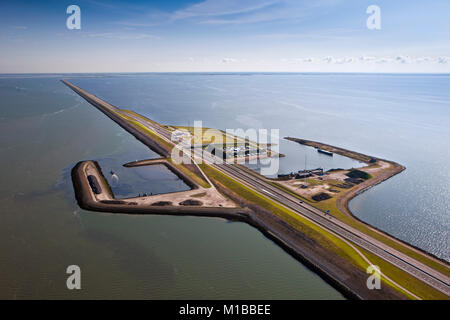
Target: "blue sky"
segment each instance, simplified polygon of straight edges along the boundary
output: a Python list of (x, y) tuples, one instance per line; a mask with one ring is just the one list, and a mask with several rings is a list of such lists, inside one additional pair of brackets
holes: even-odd
[[(69, 2), (57, 0), (53, 1), (2, 1), (0, 5), (1, 50), (0, 73), (31, 72), (180, 72), (225, 71), (344, 72), (450, 72), (450, 0), (423, 1), (411, 0), (384, 1), (346, 0), (320, 0), (314, 1), (284, 0), (128, 1), (87, 0)], [(66, 26), (66, 7), (76, 3), (81, 9), (81, 30), (69, 30)], [(381, 8), (381, 30), (370, 30), (366, 27), (367, 7), (374, 4)]]

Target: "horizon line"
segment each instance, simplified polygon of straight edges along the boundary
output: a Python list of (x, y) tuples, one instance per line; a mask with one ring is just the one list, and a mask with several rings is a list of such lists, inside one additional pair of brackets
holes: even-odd
[(369, 72), (365, 71), (357, 72), (353, 71), (351, 72), (339, 71), (341, 72), (331, 71), (131, 71), (97, 72), (92, 72), (0, 72), (0, 75), (53, 75), (64, 74), (71, 75), (94, 74), (204, 74), (208, 73), (221, 74), (234, 74), (238, 73), (242, 74), (245, 73), (249, 74), (253, 73), (266, 74), (396, 74), (403, 75), (401, 74), (409, 75), (413, 74), (422, 75), (450, 75), (450, 72)]

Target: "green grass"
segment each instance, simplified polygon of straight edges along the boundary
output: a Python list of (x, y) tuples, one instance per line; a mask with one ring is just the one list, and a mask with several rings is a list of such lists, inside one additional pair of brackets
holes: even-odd
[(165, 140), (143, 125), (136, 121), (130, 118), (126, 120), (139, 130), (149, 136), (156, 142), (161, 145), (165, 146), (169, 151), (169, 152), (172, 150), (173, 146), (172, 144)]
[(174, 163), (173, 159), (171, 158), (166, 159), (171, 163), (178, 169), (184, 173), (186, 175), (192, 178), (196, 183), (204, 188), (209, 188), (211, 187), (210, 184), (201, 177), (200, 177), (195, 173), (183, 165)]
[(231, 179), (220, 172), (205, 164), (201, 165), (203, 171), (212, 179), (217, 181), (235, 193), (244, 198), (248, 201), (261, 206), (287, 222), (301, 232), (318, 242), (322, 246), (335, 252), (342, 257), (353, 262), (356, 265), (365, 269), (368, 265), (355, 250), (345, 242), (339, 238), (331, 234), (310, 221), (296, 214), (290, 210), (259, 194), (236, 181)]
[[(307, 220), (297, 215), (291, 211), (264, 197), (206, 165), (200, 165), (205, 173), (211, 178), (218, 180), (228, 188), (246, 199), (260, 205), (283, 219), (308, 236), (314, 239), (324, 246), (332, 250), (353, 262), (360, 267), (365, 267), (366, 263), (353, 249), (340, 239), (334, 236)], [(383, 235), (370, 229), (362, 223), (342, 213), (336, 206), (336, 198), (332, 198), (321, 202), (315, 202), (300, 196), (289, 189), (274, 182), (269, 182), (286, 191), (300, 199), (324, 211), (330, 210), (333, 216), (367, 234), (412, 257), (417, 260), (426, 264), (444, 274), (450, 277), (450, 268), (420, 254), (395, 241), (390, 239)], [(441, 299), (447, 297), (418, 280), (374, 255), (368, 253), (367, 257), (374, 263), (378, 264), (382, 269), (382, 271), (406, 288), (410, 289), (411, 284), (414, 284), (412, 291), (423, 298), (430, 299)], [(126, 115), (120, 115), (125, 118), (140, 130), (149, 135), (157, 142), (165, 146), (170, 150), (173, 146), (147, 128)], [(210, 187), (208, 183), (191, 171), (183, 166), (176, 166), (190, 176), (201, 185), (205, 187)], [(125, 112), (134, 115), (152, 123), (159, 124), (138, 114), (128, 110), (122, 110)], [(342, 192), (338, 195), (341, 196), (349, 189), (343, 189), (334, 187)], [(355, 158), (354, 153), (351, 157)]]
[[(335, 186), (332, 187), (341, 193), (336, 194), (330, 199), (318, 202), (300, 195), (288, 188), (274, 181), (269, 181), (269, 183), (298, 198), (323, 211), (330, 210), (331, 214), (335, 217), (349, 225), (386, 244), (401, 252), (406, 254), (419, 261), (431, 267), (445, 275), (450, 276), (450, 269), (449, 267), (434, 260), (420, 253), (415, 251), (396, 241), (391, 239), (386, 236), (371, 229), (363, 223), (345, 214), (338, 209), (336, 205), (336, 198), (342, 196), (351, 189), (340, 188)], [(262, 177), (257, 173), (250, 170), (247, 171), (257, 176)], [(378, 164), (374, 164), (373, 166), (378, 166)], [(387, 170), (386, 168), (383, 172)]]
[[(357, 266), (365, 270), (368, 265), (348, 244), (307, 220), (301, 217), (289, 210), (262, 196), (236, 181), (232, 180), (209, 166), (204, 165), (203, 171), (212, 179), (220, 181), (223, 185), (249, 201), (258, 204), (272, 212), (293, 226), (298, 230), (317, 241), (322, 245), (332, 250), (348, 260)], [(446, 296), (412, 276), (380, 258), (366, 251), (359, 247), (355, 246), (374, 264), (380, 266), (382, 272), (402, 286), (424, 299), (444, 299)], [(292, 192), (288, 189), (274, 182), (269, 182), (301, 199), (310, 203), (312, 202)], [(408, 294), (384, 278), (384, 282), (411, 298)], [(330, 206), (322, 206), (323, 210)], [(334, 199), (330, 199), (322, 202), (328, 202)], [(331, 241), (331, 244), (326, 242)]]
[[(221, 145), (225, 144), (228, 146), (235, 145), (243, 145), (247, 143), (252, 147), (256, 148), (259, 144), (262, 149), (262, 145), (256, 142), (236, 136), (227, 135), (227, 133), (223, 131), (218, 129), (208, 128), (202, 128), (202, 137), (196, 137), (194, 134), (194, 127), (188, 126), (171, 126), (171, 127), (188, 131), (192, 136), (192, 144), (203, 144), (201, 145), (209, 144), (216, 144)], [(216, 139), (219, 135), (219, 137), (218, 142)]]
[[(379, 266), (381, 272), (398, 283), (400, 285), (406, 289), (412, 292), (416, 295), (423, 299), (430, 300), (446, 300), (450, 299), (446, 295), (439, 291), (429, 286), (421, 281), (389, 263), (375, 255), (366, 251), (362, 249), (362, 253), (367, 257), (372, 264)], [(382, 280), (389, 285), (397, 289), (397, 287), (382, 277)], [(405, 292), (403, 292), (411, 298), (415, 299)]]
[[(335, 217), (349, 225), (386, 244), (433, 268), (445, 275), (450, 276), (450, 269), (446, 266), (425, 256), (420, 253), (415, 251), (396, 241), (391, 239), (386, 236), (371, 229), (369, 227), (353, 218), (346, 215), (339, 210), (336, 205), (336, 197), (319, 202), (312, 202), (308, 200), (310, 204), (323, 211), (330, 210), (331, 214)], [(340, 196), (349, 190), (345, 189), (335, 188), (341, 191), (337, 196)]]
[(124, 113), (132, 114), (138, 116), (147, 121), (149, 121), (157, 125), (161, 126), (161, 125), (136, 113), (135, 112), (123, 109), (119, 109), (121, 110), (121, 112), (117, 112), (113, 110), (109, 110), (114, 113), (118, 116), (122, 118), (131, 124), (136, 128), (145, 134), (149, 135), (153, 140), (161, 145), (165, 146), (169, 151), (173, 149), (173, 145), (167, 141), (163, 139), (152, 131), (129, 116)]
[(163, 128), (164, 126), (155, 121), (152, 120), (147, 118), (146, 117), (139, 114), (133, 111), (125, 109), (119, 109), (124, 113), (126, 113), (137, 117), (145, 121), (147, 121), (159, 126)]
[[(119, 115), (126, 120), (140, 131), (149, 136), (156, 142), (161, 145), (165, 146), (170, 152), (174, 146), (169, 142), (159, 136), (151, 130), (146, 127), (135, 120), (131, 117), (124, 114)], [(178, 164), (174, 163), (172, 159), (168, 158), (167, 160), (172, 163), (175, 167), (190, 177), (199, 185), (205, 188), (209, 188), (211, 187), (208, 182), (203, 179), (183, 165)], [(122, 110), (122, 111), (139, 117), (147, 121), (149, 121), (157, 125), (161, 126), (161, 125), (136, 113), (132, 111), (126, 110)]]

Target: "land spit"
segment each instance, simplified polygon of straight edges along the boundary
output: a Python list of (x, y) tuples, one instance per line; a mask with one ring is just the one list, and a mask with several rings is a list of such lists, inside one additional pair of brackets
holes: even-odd
[[(366, 181), (361, 181), (349, 186), (350, 190), (341, 197), (337, 196), (337, 207), (344, 213), (355, 218), (356, 218), (351, 212), (348, 207), (348, 202), (357, 195), (405, 170), (405, 167), (395, 162), (370, 156), (360, 153), (342, 148), (314, 141), (289, 137), (285, 137), (285, 139), (296, 142), (303, 145), (313, 147), (319, 150), (324, 150), (344, 156), (367, 164), (369, 166), (358, 169), (371, 175), (370, 179), (363, 179)], [(326, 172), (326, 180), (341, 180), (343, 185), (348, 176), (344, 175), (351, 170), (336, 169)], [(324, 189), (317, 188), (321, 191), (324, 191)]]
[[(80, 207), (87, 210), (116, 213), (139, 214), (155, 214), (178, 215), (205, 216), (226, 218), (232, 220), (242, 220), (248, 210), (236, 207), (215, 207), (193, 206), (178, 206), (168, 205), (154, 206), (140, 202), (138, 198), (116, 199), (97, 162), (93, 161), (80, 161), (72, 170), (71, 174), (77, 201)], [(100, 186), (100, 193), (97, 194), (89, 183), (88, 176), (95, 176)], [(159, 196), (170, 196), (174, 198), (173, 194), (179, 194), (193, 192), (198, 192), (199, 187), (197, 185), (195, 190), (183, 191), (174, 193), (145, 197), (155, 199), (159, 202)]]
[[(264, 235), (276, 243), (287, 252), (310, 268), (348, 298), (359, 299), (404, 299), (405, 297), (389, 286), (384, 286), (379, 290), (369, 290), (366, 285), (367, 275), (365, 271), (352, 264), (337, 253), (327, 248), (259, 205), (249, 201), (225, 187), (218, 181), (212, 180), (214, 187), (221, 193), (238, 205), (234, 207), (223, 207), (156, 205), (144, 204), (133, 198), (127, 199), (115, 199), (113, 194), (97, 163), (93, 161), (81, 161), (72, 170), (72, 178), (76, 196), (79, 206), (87, 210), (115, 213), (134, 214), (138, 215), (147, 214), (204, 216), (208, 217), (223, 218), (233, 221), (245, 222), (261, 231)], [(170, 156), (170, 150), (149, 135), (143, 133), (120, 116), (122, 110), (103, 101), (95, 96), (68, 82), (62, 81), (78, 94), (146, 145), (164, 157)], [(96, 193), (89, 183), (89, 175), (95, 175), (99, 189)], [(175, 167), (175, 171), (187, 181), (186, 176)], [(144, 160), (157, 163), (159, 160)], [(125, 166), (134, 166), (131, 162)], [(143, 165), (139, 162), (134, 165)]]
[[(363, 221), (353, 214), (349, 207), (349, 202), (358, 195), (400, 173), (406, 169), (406, 167), (393, 161), (388, 160), (364, 154), (343, 148), (315, 141), (290, 137), (285, 137), (285, 139), (307, 146), (328, 151), (362, 162), (369, 166), (359, 169), (373, 175), (370, 179), (364, 181), (350, 188), (348, 192), (346, 192), (341, 196), (336, 194), (336, 205), (339, 211), (363, 224), (369, 228), (402, 244), (409, 247), (419, 253), (427, 256), (438, 262), (448, 266), (448, 262), (418, 247), (404, 241), (378, 228)], [(329, 173), (331, 176), (348, 171), (348, 170), (339, 169)], [(283, 185), (286, 186), (283, 181), (277, 181)]]
[[(389, 286), (383, 286), (381, 290), (369, 290), (366, 286), (367, 273), (356, 267), (337, 254), (325, 248), (264, 208), (252, 203), (229, 190), (215, 180), (215, 188), (240, 206), (235, 208), (191, 206), (159, 206), (143, 205), (133, 201), (133, 199), (115, 199), (113, 194), (97, 163), (93, 161), (81, 161), (72, 170), (72, 177), (76, 198), (80, 207), (86, 210), (114, 213), (141, 215), (199, 216), (217, 218), (223, 218), (230, 221), (244, 222), (254, 227), (292, 256), (301, 262), (342, 293), (345, 297), (353, 299), (404, 299), (401, 295)], [(88, 176), (95, 176), (100, 188), (100, 193), (96, 195), (89, 183)]]

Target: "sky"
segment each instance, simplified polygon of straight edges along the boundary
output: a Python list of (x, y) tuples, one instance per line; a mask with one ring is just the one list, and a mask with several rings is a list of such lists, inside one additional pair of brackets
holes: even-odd
[[(201, 1), (189, 0), (143, 1), (93, 0), (9, 1), (1, 0), (0, 7), (0, 73), (121, 72), (349, 72), (450, 73), (450, 0), (421, 1), (415, 0), (314, 0), (207, 0)], [(70, 15), (66, 11), (71, 4), (80, 7), (80, 29), (68, 29), (66, 23)], [(366, 11), (373, 4), (380, 9), (379, 29), (369, 29), (366, 22), (373, 14)]]

